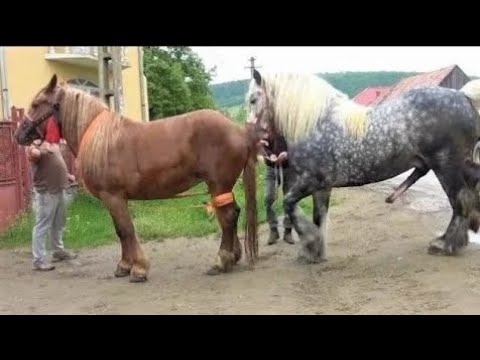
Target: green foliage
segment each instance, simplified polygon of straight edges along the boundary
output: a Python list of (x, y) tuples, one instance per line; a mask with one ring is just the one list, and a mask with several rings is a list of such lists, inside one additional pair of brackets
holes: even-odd
[(351, 72), (333, 73), (317, 74), (331, 84), (331, 85), (345, 93), (350, 97), (354, 97), (361, 91), (367, 87), (374, 86), (392, 86), (402, 79), (417, 74), (412, 72), (389, 72), (384, 71), (380, 72)]
[(242, 123), (242, 124), (246, 122), (247, 118), (246, 120), (247, 114), (246, 107), (242, 105), (239, 105), (239, 106), (232, 108), (233, 115), (233, 119), (235, 122)]
[(213, 85), (210, 87), (214, 98), (216, 103), (220, 107), (230, 107), (244, 103), (245, 95), (248, 89), (249, 80), (237, 80), (239, 81), (234, 81), (218, 84)]
[[(403, 78), (416, 74), (411, 72), (344, 72), (340, 73), (333, 73), (317, 74), (329, 82), (335, 87), (349, 96), (353, 97), (366, 87), (373, 86), (390, 86), (396, 83)], [(217, 106), (224, 108), (228, 108), (239, 105), (244, 104), (245, 95), (248, 89), (249, 80), (239, 80), (225, 83), (211, 85), (211, 90)]]
[(144, 47), (144, 70), (147, 81), (150, 118), (156, 119), (179, 114), (198, 109), (207, 108), (214, 108), (214, 101), (209, 86), (215, 69), (207, 71), (199, 56), (188, 47), (180, 46), (182, 47)]

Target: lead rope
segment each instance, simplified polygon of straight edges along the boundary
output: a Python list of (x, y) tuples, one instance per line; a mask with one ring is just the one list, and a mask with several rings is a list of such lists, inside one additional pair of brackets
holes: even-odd
[[(275, 171), (274, 176), (275, 174), (275, 185), (276, 183), (275, 190), (275, 194), (274, 199), (277, 200), (278, 200), (278, 193), (280, 192), (279, 188), (282, 187), (284, 179), (283, 168), (281, 165), (277, 164), (275, 164), (274, 171)], [(283, 196), (285, 195), (284, 193)]]
[[(280, 181), (280, 186), (284, 187), (283, 186), (284, 182), (283, 167), (284, 166), (279, 165)], [(282, 190), (283, 197), (285, 194), (284, 195)]]

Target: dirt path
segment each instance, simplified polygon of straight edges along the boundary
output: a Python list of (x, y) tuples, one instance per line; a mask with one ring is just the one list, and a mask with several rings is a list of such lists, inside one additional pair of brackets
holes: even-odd
[(213, 277), (203, 274), (213, 262), (220, 242), (213, 237), (198, 239), (171, 239), (143, 244), (152, 264), (150, 279), (146, 284), (130, 284), (127, 278), (117, 279), (112, 276), (120, 249), (118, 245), (80, 251), (78, 261), (58, 265), (54, 272), (38, 273), (30, 270), (30, 250), (0, 251), (0, 314), (267, 314), (480, 314), (480, 246), (472, 244), (459, 257), (439, 257), (427, 255), (427, 243), (446, 228), (450, 213), (444, 210), (435, 213), (414, 211), (405, 206), (406, 198), (393, 205), (384, 204), (385, 195), (366, 188), (335, 190), (343, 198), (342, 205), (331, 210), (327, 251), (328, 261), (318, 265), (300, 265), (295, 262), (297, 247), (280, 242), (273, 246), (265, 246), (267, 234), (263, 226), (261, 237), (262, 259), (253, 272), (241, 265), (231, 274)]

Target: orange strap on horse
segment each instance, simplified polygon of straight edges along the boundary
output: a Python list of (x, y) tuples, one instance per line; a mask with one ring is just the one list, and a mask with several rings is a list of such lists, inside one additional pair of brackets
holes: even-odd
[[(204, 208), (209, 215), (213, 215), (215, 212), (215, 208), (222, 207), (234, 202), (234, 197), (233, 193), (226, 193), (213, 197), (212, 200), (203, 204), (195, 205), (162, 205), (162, 209), (169, 208)], [(189, 197), (194, 196), (204, 195), (208, 193), (196, 193), (192, 194), (180, 194), (175, 196), (175, 198)]]
[(234, 194), (231, 192), (227, 193), (224, 193), (216, 196), (212, 198), (212, 200), (210, 202), (212, 206), (217, 207), (222, 207), (234, 202)]
[(100, 120), (104, 119), (110, 115), (110, 112), (106, 109), (105, 109), (96, 116), (88, 126), (80, 140), (79, 145), (79, 150), (78, 152), (80, 156), (82, 150), (82, 146), (92, 135), (95, 129), (99, 124)]

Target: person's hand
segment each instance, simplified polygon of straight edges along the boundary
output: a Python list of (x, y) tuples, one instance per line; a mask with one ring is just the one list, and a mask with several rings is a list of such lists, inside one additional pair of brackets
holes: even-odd
[(27, 155), (27, 159), (32, 162), (36, 162), (40, 159), (41, 155), (41, 151), (40, 150), (36, 144), (33, 144), (29, 146), (26, 151)]
[(277, 161), (280, 162), (284, 162), (288, 157), (288, 156), (287, 152), (283, 152), (279, 154)]
[(71, 182), (75, 182), (76, 179), (74, 175), (72, 174), (68, 174), (68, 180)]
[(277, 159), (276, 155), (272, 154), (269, 159), (271, 162), (277, 162), (278, 158)]

